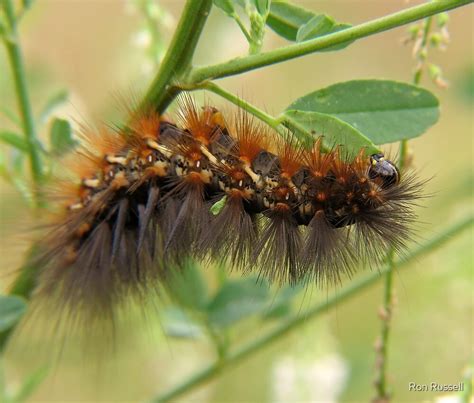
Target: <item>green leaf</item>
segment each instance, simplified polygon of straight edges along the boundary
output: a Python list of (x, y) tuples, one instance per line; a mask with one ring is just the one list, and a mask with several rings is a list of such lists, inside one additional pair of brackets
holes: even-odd
[(255, 1), (255, 5), (257, 10), (261, 16), (265, 17), (268, 15), (272, 1), (271, 3), (271, 0), (253, 0)]
[(183, 269), (179, 271), (177, 270), (173, 270), (170, 277), (169, 288), (170, 297), (178, 304), (182, 307), (197, 311), (201, 310), (205, 310), (208, 302), (208, 292), (206, 282), (201, 273), (198, 265), (193, 259), (188, 259)]
[(223, 208), (224, 208), (227, 198), (227, 196), (225, 196), (223, 197), (212, 205), (210, 209), (211, 214), (216, 215), (218, 215)]
[(272, 1), (270, 8), (270, 12), (267, 18), (266, 23), (274, 32), (288, 40), (292, 41), (296, 41), (297, 34), (300, 27), (310, 21), (315, 15), (314, 13), (310, 11), (283, 1)]
[(9, 329), (18, 322), (27, 309), (27, 305), (24, 299), (16, 296), (0, 296), (0, 332), (2, 332)]
[(14, 147), (19, 150), (23, 152), (28, 152), (29, 148), (28, 145), (24, 139), (24, 138), (19, 135), (19, 134), (8, 131), (0, 131), (0, 141)]
[(372, 154), (380, 152), (373, 142), (353, 127), (345, 122), (332, 116), (315, 112), (310, 112), (298, 110), (288, 110), (283, 113), (284, 124), (291, 130), (297, 134), (310, 135), (313, 140), (323, 135), (323, 146), (328, 150), (333, 148), (337, 145), (344, 145), (344, 151), (347, 155), (354, 156), (364, 147), (367, 154)]
[[(351, 24), (338, 23), (330, 16), (323, 14), (318, 14), (285, 2), (276, 1), (271, 4), (270, 13), (267, 19), (267, 25), (279, 35), (291, 41), (301, 42), (337, 32), (352, 26)], [(346, 47), (354, 41), (350, 41), (320, 50), (323, 51), (332, 51), (341, 49)]]
[(76, 144), (76, 141), (72, 137), (72, 130), (70, 125), (68, 121), (61, 119), (57, 118), (53, 120), (50, 131), (50, 144), (51, 152), (57, 155), (61, 155), (73, 148)]
[[(335, 23), (334, 19), (326, 15), (316, 15), (307, 23), (300, 27), (298, 31), (296, 41), (301, 42), (330, 34), (352, 27), (352, 24)], [(348, 41), (343, 43), (323, 49), (320, 51), (333, 51), (343, 49), (355, 41)]]
[(52, 96), (46, 103), (39, 115), (39, 122), (45, 124), (50, 117), (56, 109), (63, 104), (68, 100), (69, 95), (67, 90), (61, 90)]
[(185, 311), (177, 307), (170, 307), (165, 311), (163, 320), (165, 333), (170, 337), (191, 339), (195, 339), (203, 336), (203, 332), (201, 326), (189, 318)]
[(46, 378), (49, 372), (49, 367), (41, 367), (28, 376), (23, 382), (20, 387), (16, 392), (11, 399), (12, 403), (20, 403), (26, 401), (37, 389), (43, 382)]
[(246, 278), (248, 279), (233, 280), (226, 282), (214, 297), (208, 306), (208, 317), (211, 324), (217, 327), (224, 328), (230, 326), (243, 319), (261, 312), (265, 306), (268, 298), (268, 284), (259, 282), (254, 278)]
[[(437, 121), (439, 116), (439, 103), (437, 99), (431, 92), (416, 86), (399, 82), (384, 80), (356, 80), (336, 84), (309, 94), (300, 98), (291, 104), (284, 113), (284, 116), (320, 134), (334, 136), (344, 144), (345, 136), (351, 136), (350, 129), (343, 127), (343, 121), (352, 128), (352, 135), (362, 135), (375, 144), (389, 143), (419, 136)], [(354, 141), (363, 145), (363, 139), (359, 138)]]
[(298, 29), (296, 39), (297, 42), (301, 42), (307, 40), (329, 33), (334, 26), (335, 22), (332, 18), (326, 15), (320, 14), (321, 15), (316, 15)]
[(232, 0), (213, 0), (214, 5), (222, 10), (228, 15), (230, 16), (234, 14), (236, 12), (235, 11)]

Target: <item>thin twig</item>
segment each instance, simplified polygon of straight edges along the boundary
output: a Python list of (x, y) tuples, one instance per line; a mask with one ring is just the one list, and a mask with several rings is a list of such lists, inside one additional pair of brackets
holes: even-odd
[(250, 113), (276, 130), (279, 127), (280, 123), (277, 119), (262, 110), (231, 93), (227, 91), (223, 88), (216, 84), (212, 82), (206, 82), (206, 83), (192, 87), (192, 89), (203, 89), (214, 93), (220, 96), (234, 104)]
[[(393, 308), (393, 277), (396, 266), (394, 259), (395, 252), (393, 248), (387, 253), (388, 270), (385, 277), (383, 305), (380, 312), (381, 322), (381, 332), (379, 340), (376, 343), (376, 373), (375, 386), (377, 394), (375, 400), (379, 402), (385, 402), (389, 401), (391, 397), (388, 388), (387, 376), (388, 356), (388, 348)], [(399, 168), (402, 175), (407, 166), (408, 150), (408, 140), (405, 139), (400, 142)], [(432, 17), (428, 17), (425, 21), (421, 46), (425, 47), (427, 43), (430, 31), (432, 21)], [(421, 68), (414, 73), (413, 82), (415, 85), (419, 85), (421, 78)]]
[(365, 37), (395, 28), (427, 17), (445, 11), (465, 5), (472, 2), (472, 0), (439, 0), (416, 6), (343, 30), (311, 40), (283, 47), (270, 51), (238, 58), (216, 65), (202, 67), (191, 70), (186, 83), (199, 83), (211, 79), (216, 79), (239, 74), (266, 66), (304, 56), (333, 46)]
[(142, 106), (148, 106), (153, 105), (159, 113), (163, 112), (180, 90), (174, 86), (179, 82), (186, 71), (190, 69), (192, 58), (202, 31), (212, 6), (212, 0), (188, 0), (185, 5), (177, 28), (158, 72), (142, 102)]
[(12, 72), (15, 87), (22, 126), (28, 150), (32, 178), (35, 189), (34, 188), (35, 201), (39, 205), (41, 197), (40, 187), (43, 177), (43, 169), (38, 144), (35, 122), (27, 86), (25, 68), (17, 30), (17, 21), (12, 0), (2, 0), (3, 7), (8, 25), (7, 31), (4, 40)]

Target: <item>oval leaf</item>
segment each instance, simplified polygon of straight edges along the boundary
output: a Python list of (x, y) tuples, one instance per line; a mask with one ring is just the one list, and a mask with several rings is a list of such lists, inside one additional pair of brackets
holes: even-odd
[(25, 313), (27, 306), (26, 302), (21, 298), (17, 296), (0, 296), (0, 332), (6, 331), (19, 321), (23, 314)]
[(231, 0), (213, 0), (214, 5), (224, 11), (227, 15), (231, 15), (235, 13), (234, 7)]
[(268, 296), (268, 288), (266, 284), (262, 284), (254, 278), (249, 278), (242, 280), (229, 281), (225, 283), (212, 300), (208, 307), (208, 318), (213, 325), (219, 327), (227, 327), (245, 318), (255, 314), (260, 313), (266, 304)]
[[(340, 24), (335, 23), (331, 17), (324, 15), (320, 15), (315, 17), (306, 24), (301, 27), (298, 31), (297, 37), (297, 41), (300, 42), (312, 39), (330, 34), (352, 27), (351, 24), (338, 23)], [(326, 48), (320, 50), (321, 52), (339, 50), (345, 48), (355, 41), (348, 41), (343, 43)]]
[[(333, 85), (309, 94), (297, 100), (288, 107), (285, 115), (296, 110), (326, 115), (349, 124), (353, 128), (376, 144), (390, 143), (419, 136), (431, 126), (437, 122), (439, 115), (439, 103), (437, 99), (431, 92), (416, 86), (399, 82), (384, 80), (355, 80)], [(308, 120), (310, 116), (303, 117), (304, 122)], [(294, 118), (293, 114), (289, 114)]]
[(261, 16), (265, 17), (268, 15), (270, 6), (271, 4), (271, 0), (255, 0), (255, 5), (258, 12)]
[(326, 150), (330, 150), (337, 145), (343, 145), (345, 154), (349, 156), (355, 156), (363, 147), (367, 154), (374, 154), (380, 151), (367, 137), (350, 125), (343, 121), (330, 115), (323, 114), (315, 112), (310, 112), (298, 110), (286, 110), (281, 118), (288, 128), (297, 134), (303, 132), (303, 134), (309, 133), (314, 139), (323, 136), (323, 145)]
[(199, 324), (195, 322), (187, 315), (185, 311), (177, 307), (169, 307), (164, 313), (164, 317), (163, 319), (165, 332), (168, 336), (178, 338), (195, 339), (202, 336), (203, 334), (202, 330)]
[(301, 42), (310, 39), (329, 33), (334, 26), (335, 22), (332, 18), (326, 15), (320, 14), (322, 15), (316, 15), (309, 21), (298, 29), (296, 40), (297, 42)]
[(288, 40), (292, 41), (296, 41), (297, 34), (300, 27), (310, 21), (315, 15), (313, 12), (282, 1), (272, 1), (270, 8), (270, 12), (267, 18), (266, 23), (274, 32)]
[(206, 309), (208, 301), (208, 292), (206, 282), (202, 275), (197, 262), (192, 259), (188, 259), (181, 270), (172, 270), (170, 274), (169, 285), (168, 289), (171, 297), (180, 307), (191, 309), (197, 311)]
[[(274, 1), (271, 5), (269, 14), (266, 22), (269, 27), (278, 34), (288, 40), (300, 42), (327, 35), (353, 26), (349, 24), (336, 23), (332, 17), (324, 14), (318, 14), (300, 7), (281, 1)], [(351, 42), (347, 42), (320, 50), (323, 51), (329, 51), (338, 50), (348, 46)]]
[(71, 149), (76, 145), (76, 141), (72, 137), (72, 130), (70, 125), (68, 121), (61, 119), (55, 118), (51, 126), (50, 135), (50, 139), (51, 151), (56, 154), (59, 155), (63, 154)]

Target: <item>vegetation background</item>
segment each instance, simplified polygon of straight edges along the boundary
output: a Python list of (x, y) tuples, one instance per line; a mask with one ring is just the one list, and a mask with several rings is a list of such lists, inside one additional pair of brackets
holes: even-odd
[[(54, 94), (67, 89), (68, 99), (56, 113), (74, 122), (115, 119), (120, 113), (113, 95), (139, 92), (147, 86), (154, 73), (144, 16), (132, 2), (104, 0), (78, 1), (44, 0), (33, 5), (21, 25), (21, 35), (33, 105), (36, 112)], [(381, 325), (377, 313), (382, 300), (382, 282), (330, 310), (289, 335), (228, 370), (211, 383), (186, 396), (189, 400), (214, 402), (309, 401), (366, 401), (374, 395), (373, 386), (375, 360), (374, 343)], [(31, 397), (31, 401), (103, 401), (147, 399), (181, 381), (214, 357), (213, 348), (205, 337), (188, 338), (165, 337), (166, 317), (149, 311), (146, 322), (140, 315), (131, 315), (119, 324), (115, 354), (97, 352), (91, 356), (84, 356), (77, 341), (69, 339), (57, 366), (57, 357), (47, 352), (56, 350), (46, 332), (28, 330), (10, 345), (5, 358), (7, 386), (13, 388), (38, 369), (49, 368), (48, 375)], [(423, 257), (395, 276), (396, 304), (389, 350), (389, 380), (397, 401), (433, 401), (442, 397), (440, 393), (409, 393), (408, 383), (458, 383), (472, 360), (473, 330), (473, 232), (467, 231), (428, 256)], [(434, 194), (419, 211), (422, 223), (421, 240), (431, 238), (450, 223), (473, 213), (473, 146), (474, 124), (472, 113), (474, 81), (473, 52), (474, 11), (471, 6), (450, 12), (449, 29), (451, 40), (445, 52), (430, 51), (429, 60), (441, 66), (450, 85), (448, 89), (437, 88), (425, 74), (421, 83), (437, 95), (441, 103), (441, 120), (422, 137), (411, 142), (415, 166), (422, 177), (433, 177), (426, 192)], [(412, 46), (402, 44), (408, 30), (404, 27), (357, 41), (343, 52), (321, 53), (221, 81), (224, 87), (275, 115), (300, 95), (336, 82), (362, 78), (383, 78), (411, 82), (416, 62), (412, 58)], [(8, 271), (19, 266), (29, 244), (28, 229), (36, 224), (27, 204), (15, 188), (1, 179), (0, 226), (2, 268)], [(210, 64), (246, 53), (247, 43), (236, 25), (217, 8), (213, 8), (197, 50), (196, 63)], [(328, 1), (296, 2), (313, 11), (326, 13), (343, 22), (360, 23), (421, 2), (360, 0)], [(272, 326), (272, 322), (253, 317), (237, 324), (230, 332), (235, 343), (246, 340)], [(162, 43), (166, 45), (183, 6), (181, 1), (161, 1)], [(15, 98), (5, 52), (0, 52), (0, 104), (15, 110)], [(292, 305), (295, 313), (318, 301), (338, 293), (338, 287), (324, 292), (311, 288), (297, 296)], [(211, 291), (215, 285), (216, 271), (211, 268), (200, 268)], [(273, 48), (283, 44), (282, 40), (269, 30), (264, 48)], [(217, 107), (226, 105), (222, 99), (211, 97)], [(46, 137), (50, 128), (46, 122), (40, 135)], [(0, 128), (10, 124), (0, 114)], [(2, 276), (0, 284), (5, 287), (9, 280)], [(160, 303), (160, 313), (168, 310), (164, 303)]]

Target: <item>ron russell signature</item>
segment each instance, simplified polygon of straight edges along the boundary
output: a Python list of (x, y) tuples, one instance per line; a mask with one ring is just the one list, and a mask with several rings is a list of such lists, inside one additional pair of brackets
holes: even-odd
[(436, 382), (425, 383), (421, 384), (414, 382), (409, 382), (408, 387), (409, 391), (430, 391), (445, 392), (449, 392), (464, 391), (464, 383), (460, 382), (455, 384), (444, 384)]

